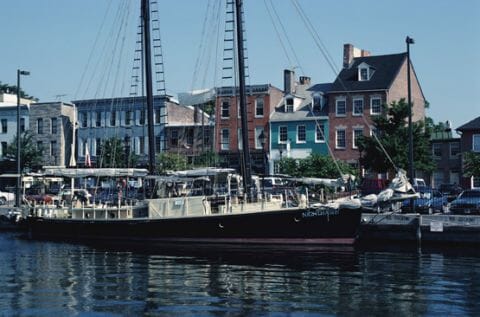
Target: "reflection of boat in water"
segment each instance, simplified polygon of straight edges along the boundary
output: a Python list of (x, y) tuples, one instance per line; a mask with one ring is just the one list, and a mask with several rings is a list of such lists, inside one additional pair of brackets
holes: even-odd
[[(281, 195), (260, 198), (254, 193), (249, 166), (249, 155), (247, 134), (248, 130), (247, 121), (242, 119), (244, 165), (243, 172), (244, 194), (238, 189), (236, 195), (231, 194), (220, 197), (213, 204), (211, 198), (205, 195), (169, 197), (142, 200), (128, 206), (105, 206), (97, 208), (96, 204), (90, 207), (83, 205), (69, 211), (63, 209), (59, 212), (54, 208), (43, 211), (37, 210), (27, 219), (28, 231), (32, 238), (49, 238), (114, 241), (119, 242), (162, 243), (167, 242), (202, 243), (271, 244), (350, 244), (354, 243), (360, 223), (361, 213), (361, 204), (347, 201), (337, 203), (309, 205), (308, 195), (298, 195), (298, 204), (293, 205)], [(237, 49), (239, 56), (240, 108), (242, 112), (242, 118), (246, 118), (245, 80), (242, 75), (243, 59), (240, 54), (243, 50), (242, 39), (238, 39)], [(147, 108), (149, 127), (153, 124), (153, 108), (151, 91), (151, 80), (147, 75)], [(142, 0), (142, 7), (144, 32), (148, 33), (148, 1)], [(237, 21), (242, 11), (241, 1), (236, 1), (236, 9)], [(149, 57), (146, 52), (145, 59), (146, 63), (145, 68), (150, 69)], [(148, 129), (150, 142), (154, 140), (153, 129)], [(155, 161), (149, 163), (151, 173), (154, 169)], [(148, 146), (152, 156), (155, 146)], [(242, 23), (236, 23), (237, 27), (241, 28)], [(242, 34), (242, 30), (237, 30), (237, 34)], [(148, 42), (144, 47), (150, 47)]]

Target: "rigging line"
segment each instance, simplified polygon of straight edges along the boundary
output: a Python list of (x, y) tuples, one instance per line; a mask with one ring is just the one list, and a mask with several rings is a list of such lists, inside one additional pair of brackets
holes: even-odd
[(207, 53), (208, 58), (205, 67), (204, 73), (201, 84), (202, 87), (206, 87), (207, 77), (211, 68), (209, 65), (217, 63), (213, 60), (212, 56), (215, 56), (214, 51), (215, 50), (216, 34), (218, 32), (218, 28), (216, 26), (216, 22), (219, 18), (219, 10), (221, 7), (218, 1), (213, 4), (218, 4), (218, 8), (213, 7), (212, 13), (213, 12), (214, 13), (212, 19), (211, 18), (210, 28), (211, 32), (208, 33), (213, 35), (209, 37), (209, 41), (207, 47), (210, 49)]
[(105, 11), (100, 27), (97, 33), (93, 44), (88, 57), (87, 60), (87, 64), (82, 73), (79, 84), (76, 89), (73, 100), (76, 100), (84, 81), (85, 76), (90, 64), (93, 57), (93, 52), (94, 52), (98, 42), (104, 26), (105, 24), (108, 13), (110, 11), (110, 7), (112, 3), (112, 0), (110, 0)]
[(204, 41), (206, 41), (206, 29), (208, 17), (208, 13), (212, 10), (210, 10), (211, 6), (211, 1), (209, 0), (207, 4), (206, 8), (202, 25), (200, 40), (198, 47), (198, 53), (194, 67), (194, 71), (192, 79), (191, 88), (190, 90), (194, 90), (197, 77), (197, 74), (199, 71), (201, 60), (203, 57), (203, 52), (204, 54), (203, 47)]
[[(338, 75), (338, 70), (335, 66), (331, 57), (326, 48), (312, 24), (298, 2), (298, 0), (291, 0), (294, 5), (295, 6), (305, 25), (308, 30), (313, 38), (315, 43), (319, 49), (334, 73)], [(388, 159), (396, 171), (398, 171), (398, 168), (380, 141), (375, 133), (373, 133), (374, 138), (377, 142)], [(339, 82), (346, 93), (348, 98), (352, 99), (350, 94), (347, 89), (343, 81), (339, 77)], [(368, 122), (362, 114), (362, 119), (369, 129), (372, 130), (372, 126)]]
[(264, 0), (264, 3), (271, 22), (274, 28), (275, 32), (283, 50), (288, 61), (289, 65), (293, 65), (292, 61), (284, 44), (280, 34), (274, 20), (270, 10), (267, 4), (267, 2), (268, 1)]
[(305, 76), (305, 72), (296, 53), (296, 51), (292, 43), (284, 25), (272, 1), (273, 0), (269, 0), (270, 4), (279, 24), (282, 29), (284, 35), (295, 60), (296, 64), (300, 70), (303, 76), (304, 74)]

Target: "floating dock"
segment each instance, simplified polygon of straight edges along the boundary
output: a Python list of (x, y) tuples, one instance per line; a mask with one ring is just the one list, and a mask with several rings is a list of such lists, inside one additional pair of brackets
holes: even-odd
[(362, 243), (380, 243), (393, 242), (404, 243), (449, 244), (480, 244), (480, 216), (471, 216), (440, 214), (429, 215), (411, 214), (385, 213), (364, 213), (362, 216), (362, 221), (359, 234), (359, 241)]

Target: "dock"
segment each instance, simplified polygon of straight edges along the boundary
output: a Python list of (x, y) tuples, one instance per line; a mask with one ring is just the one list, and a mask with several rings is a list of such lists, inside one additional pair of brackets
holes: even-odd
[(384, 213), (363, 213), (359, 236), (360, 243), (386, 243), (390, 242), (405, 243), (440, 244), (480, 244), (480, 216), (472, 216), (441, 214), (428, 215), (414, 214)]

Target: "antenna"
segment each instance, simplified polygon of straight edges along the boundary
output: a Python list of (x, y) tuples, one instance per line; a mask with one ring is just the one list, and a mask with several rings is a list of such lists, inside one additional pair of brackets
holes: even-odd
[(64, 97), (68, 95), (66, 94), (58, 94), (54, 96), (56, 101), (60, 101), (62, 97)]

